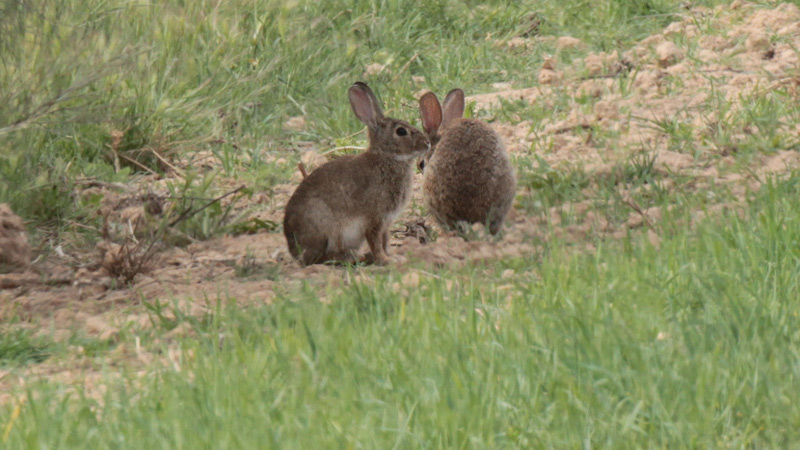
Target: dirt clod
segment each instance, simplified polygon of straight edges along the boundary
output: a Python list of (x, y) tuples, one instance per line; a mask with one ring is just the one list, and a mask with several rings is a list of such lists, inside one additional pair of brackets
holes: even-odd
[(556, 44), (556, 48), (560, 50), (565, 50), (581, 48), (585, 45), (581, 40), (570, 36), (562, 36), (557, 39)]
[(769, 36), (764, 32), (760, 30), (755, 31), (750, 33), (746, 41), (746, 47), (748, 51), (753, 52), (761, 52), (765, 51), (770, 47), (770, 43)]
[(683, 58), (683, 52), (677, 45), (670, 41), (666, 41), (656, 46), (656, 52), (658, 60), (659, 66), (666, 67), (674, 65)]
[(296, 116), (290, 118), (283, 123), (283, 129), (287, 131), (303, 131), (306, 127), (306, 119), (302, 116)]
[(21, 218), (15, 214), (7, 204), (0, 204), (0, 273), (19, 272), (23, 272), (29, 267), (30, 263), (31, 250), (28, 241), (24, 224)]

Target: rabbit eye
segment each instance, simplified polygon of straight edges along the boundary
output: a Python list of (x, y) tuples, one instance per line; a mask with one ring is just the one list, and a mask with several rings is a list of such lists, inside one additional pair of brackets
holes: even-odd
[(408, 132), (405, 128), (401, 127), (398, 127), (396, 130), (396, 134), (399, 136), (405, 136), (409, 133)]

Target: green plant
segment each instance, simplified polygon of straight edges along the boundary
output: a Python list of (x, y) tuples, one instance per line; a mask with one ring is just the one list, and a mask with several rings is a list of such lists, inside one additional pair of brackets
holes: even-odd
[(10, 367), (32, 363), (38, 363), (47, 359), (53, 351), (54, 343), (49, 338), (34, 335), (31, 331), (19, 328), (11, 328), (3, 331), (0, 335), (0, 367)]
[[(515, 162), (518, 172), (518, 185), (530, 193), (525, 202), (525, 207), (537, 211), (546, 211), (551, 207), (567, 202), (579, 199), (582, 195), (581, 191), (590, 185), (589, 175), (579, 167), (575, 167), (562, 170), (555, 169), (539, 156), (534, 154), (532, 158), (517, 158)], [(537, 165), (532, 164), (535, 159)]]

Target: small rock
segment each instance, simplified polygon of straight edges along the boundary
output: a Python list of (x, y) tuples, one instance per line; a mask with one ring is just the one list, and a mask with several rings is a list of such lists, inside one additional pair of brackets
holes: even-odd
[(608, 100), (601, 100), (594, 104), (594, 111), (597, 119), (600, 120), (604, 119), (613, 120), (617, 120), (619, 117), (619, 111), (618, 107), (617, 102)]
[(594, 98), (601, 98), (605, 90), (605, 85), (600, 81), (590, 79), (583, 82), (578, 89), (578, 93), (582, 96), (588, 96)]
[(119, 333), (119, 329), (111, 325), (103, 319), (97, 316), (91, 316), (86, 318), (84, 327), (84, 331), (91, 336), (96, 336), (102, 341), (108, 341), (106, 340), (116, 339)]
[(676, 35), (680, 35), (684, 33), (685, 25), (683, 22), (673, 22), (666, 27), (663, 32), (664, 36)]
[(778, 30), (777, 33), (779, 36), (783, 36), (800, 34), (800, 22), (796, 22), (789, 25), (783, 27)]
[(131, 206), (124, 209), (120, 212), (120, 220), (124, 223), (130, 223), (134, 230), (136, 229), (140, 222), (144, 221), (145, 217), (145, 212), (143, 206)]
[(296, 116), (290, 118), (282, 124), (285, 131), (301, 131), (305, 129), (306, 125), (306, 119), (302, 116)]
[(7, 204), (0, 204), (0, 273), (17, 272), (23, 272), (30, 266), (30, 254), (31, 250), (28, 241), (24, 224), (21, 218), (14, 213)]
[(555, 70), (556, 64), (554, 58), (549, 56), (545, 57), (538, 77), (539, 83), (543, 85), (558, 84), (563, 77), (563, 73)]
[(573, 37), (567, 36), (562, 36), (557, 39), (556, 44), (556, 48), (559, 50), (566, 50), (580, 48), (584, 46), (584, 43), (579, 39)]
[(534, 44), (532, 40), (520, 37), (514, 37), (516, 38), (509, 39), (506, 43), (506, 47), (510, 49), (526, 49)]
[(367, 65), (363, 73), (363, 78), (368, 78), (377, 75), (381, 73), (386, 69), (386, 65), (378, 63), (374, 63)]
[(665, 41), (656, 47), (656, 52), (658, 60), (659, 66), (666, 67), (673, 65), (683, 58), (683, 52), (677, 45), (670, 41)]
[(602, 74), (604, 70), (604, 61), (602, 56), (595, 53), (591, 53), (584, 58), (584, 65), (589, 76), (598, 76)]
[(762, 31), (754, 31), (749, 34), (745, 44), (746, 48), (749, 52), (762, 52), (767, 50), (770, 46), (770, 41), (768, 35)]
[(550, 70), (542, 69), (539, 74), (538, 80), (541, 85), (552, 85), (557, 84), (561, 81), (563, 77), (563, 73), (559, 71)]
[(542, 69), (549, 70), (555, 70), (556, 66), (556, 63), (553, 57), (549, 56), (546, 56), (543, 61), (542, 68)]
[(640, 41), (639, 46), (642, 47), (649, 47), (661, 45), (662, 43), (666, 41), (665, 37), (661, 34), (654, 34)]

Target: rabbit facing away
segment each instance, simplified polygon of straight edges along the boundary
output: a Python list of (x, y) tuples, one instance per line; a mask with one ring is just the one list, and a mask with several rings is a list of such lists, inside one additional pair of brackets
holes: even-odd
[(454, 89), (447, 94), (441, 106), (435, 93), (428, 92), (419, 99), (419, 107), (424, 130), (431, 142), (431, 149), (420, 159), (419, 168), (424, 171), (423, 188), (425, 203), (436, 220), (444, 227), (458, 229), (465, 223), (484, 223), (493, 235), (499, 232), (514, 200), (516, 189), (516, 176), (505, 148), (498, 134), (483, 121), (463, 117), (465, 106), (464, 92), (460, 89)]
[(353, 112), (368, 128), (368, 150), (358, 155), (343, 156), (320, 166), (304, 179), (290, 198), (285, 208), (284, 231), (290, 253), (304, 265), (316, 264), (329, 261), (356, 262), (358, 249), (367, 241), (375, 264), (388, 264), (389, 228), (410, 198), (414, 161), (431, 147), (425, 134), (404, 121), (385, 117), (376, 96), (366, 84), (357, 82), (348, 89), (348, 95)]

